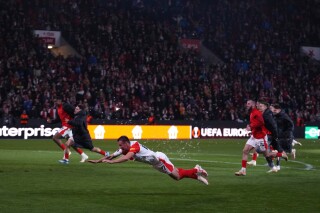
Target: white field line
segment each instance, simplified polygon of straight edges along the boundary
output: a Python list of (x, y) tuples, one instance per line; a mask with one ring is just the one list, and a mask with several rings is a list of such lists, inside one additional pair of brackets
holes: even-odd
[[(210, 163), (221, 163), (225, 164), (240, 165), (241, 167), (241, 161), (236, 163), (234, 162), (217, 161), (207, 160), (195, 160), (189, 159), (175, 158), (171, 158), (172, 160), (183, 161), (201, 162)], [(304, 165), (306, 167), (304, 168), (300, 168), (284, 166), (281, 165), (282, 168), (292, 169), (303, 170), (316, 170), (313, 166), (313, 165), (305, 163), (300, 161), (296, 161), (290, 160), (290, 162), (292, 162)], [(259, 166), (263, 166), (265, 167), (267, 165), (256, 165)]]
[[(219, 163), (237, 165), (241, 165), (241, 159), (238, 161), (240, 162), (227, 162), (223, 161), (205, 160), (199, 160), (180, 158), (170, 158), (171, 160), (196, 162), (215, 163)], [(281, 167), (290, 169), (305, 170), (316, 170), (313, 165), (303, 162), (294, 160), (288, 160), (291, 162), (304, 165), (305, 168), (300, 168), (284, 166), (281, 165)], [(34, 150), (30, 150), (30, 152), (40, 152), (55, 153), (59, 151), (52, 151)], [(239, 155), (218, 154), (210, 154), (208, 155), (226, 156), (234, 157)], [(177, 154), (179, 155), (184, 154), (188, 155), (195, 154), (193, 153), (168, 153), (171, 154)], [(259, 166), (267, 166), (265, 165), (256, 165)], [(241, 157), (239, 154), (240, 158), (242, 158)], [(207, 155), (209, 154), (204, 154)], [(197, 152), (196, 154), (198, 154)]]

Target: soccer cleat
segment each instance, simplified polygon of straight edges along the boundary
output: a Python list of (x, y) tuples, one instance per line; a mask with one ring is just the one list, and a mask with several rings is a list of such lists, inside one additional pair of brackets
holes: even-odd
[(299, 142), (295, 140), (293, 140), (292, 145), (293, 146), (297, 144), (300, 146), (301, 146), (303, 145)]
[(83, 153), (81, 154), (81, 158), (80, 162), (83, 163), (89, 158), (85, 153)]
[(246, 176), (246, 171), (241, 169), (241, 171), (240, 169), (237, 173), (236, 171), (235, 174), (237, 176)]
[(62, 164), (69, 164), (69, 160), (67, 159), (63, 159), (58, 161)]
[(107, 157), (111, 155), (110, 154), (109, 152), (105, 152), (105, 156)]
[(281, 170), (280, 169), (280, 165), (276, 166), (277, 171)]
[(269, 171), (266, 172), (269, 173), (276, 173), (278, 170), (276, 166), (272, 167)]
[(201, 182), (206, 185), (209, 185), (208, 180), (204, 177), (200, 175), (197, 175), (197, 179)]
[(246, 163), (249, 165), (256, 166), (256, 161), (254, 160), (252, 160)]
[(197, 169), (197, 175), (204, 176), (202, 177), (207, 177), (208, 175), (209, 174), (205, 171), (207, 170), (201, 169), (203, 168), (199, 165), (197, 165), (193, 168)]
[(284, 152), (282, 152), (282, 158), (287, 161), (288, 161), (288, 157), (286, 153)]
[(291, 155), (292, 153), (292, 158), (295, 159), (296, 157), (296, 149), (292, 149)]

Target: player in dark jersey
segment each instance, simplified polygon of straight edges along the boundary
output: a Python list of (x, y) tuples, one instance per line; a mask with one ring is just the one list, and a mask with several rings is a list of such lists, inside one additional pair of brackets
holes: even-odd
[(66, 120), (67, 123), (73, 127), (72, 129), (73, 137), (69, 139), (66, 143), (67, 147), (64, 151), (64, 159), (60, 160), (59, 162), (64, 164), (68, 164), (69, 162), (69, 152), (70, 146), (81, 147), (87, 149), (88, 149), (93, 152), (95, 152), (104, 156), (108, 156), (110, 154), (109, 153), (102, 150), (98, 147), (94, 147), (92, 141), (91, 137), (87, 128), (87, 117), (83, 105), (79, 105), (75, 107), (74, 112), (75, 117), (71, 120)]
[[(286, 153), (291, 154), (292, 152), (293, 136), (294, 124), (292, 120), (287, 113), (286, 114), (284, 110), (282, 110), (279, 104), (272, 104), (270, 108), (273, 113), (275, 117), (276, 123), (277, 121), (279, 139), (279, 143), (282, 148)], [(277, 169), (280, 170), (280, 159), (278, 159), (277, 162)]]
[[(47, 121), (49, 123), (56, 123), (61, 122), (62, 127), (59, 130), (53, 137), (53, 141), (64, 151), (66, 148), (65, 144), (61, 141), (61, 138), (72, 138), (72, 126), (66, 122), (74, 117), (74, 107), (71, 105), (67, 103), (63, 103), (62, 101), (62, 97), (57, 97), (55, 101), (56, 108), (57, 112), (57, 116), (58, 115), (56, 119), (52, 119), (48, 118)], [(73, 147), (75, 151), (81, 155), (81, 159), (80, 162), (86, 162), (84, 161), (88, 159), (88, 157), (81, 149), (77, 147)], [(71, 152), (69, 152), (70, 156)]]

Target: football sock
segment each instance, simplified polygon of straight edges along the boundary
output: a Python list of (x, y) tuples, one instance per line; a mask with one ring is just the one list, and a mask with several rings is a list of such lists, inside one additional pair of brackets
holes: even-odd
[(280, 166), (280, 159), (282, 158), (277, 158), (277, 160), (276, 165), (279, 166)]
[(82, 149), (78, 148), (75, 148), (76, 152), (80, 154), (80, 156), (83, 152)]
[(104, 156), (105, 156), (106, 152), (103, 150), (102, 149), (99, 153)]
[(188, 178), (197, 179), (197, 174), (196, 174), (198, 170), (194, 168), (192, 169), (187, 170), (180, 168), (178, 168), (180, 179), (187, 177)]
[(257, 154), (258, 153), (254, 152), (252, 157), (253, 158), (251, 159), (256, 161), (257, 159)]
[(247, 160), (242, 160), (242, 168), (246, 168), (247, 162)]
[(267, 162), (268, 162), (268, 166), (272, 168), (273, 166), (274, 168), (274, 164), (272, 160), (272, 157), (265, 157)]
[(68, 160), (69, 158), (69, 152), (65, 152), (64, 157), (65, 160)]
[(60, 144), (60, 148), (63, 150), (67, 149), (66, 148), (65, 144)]

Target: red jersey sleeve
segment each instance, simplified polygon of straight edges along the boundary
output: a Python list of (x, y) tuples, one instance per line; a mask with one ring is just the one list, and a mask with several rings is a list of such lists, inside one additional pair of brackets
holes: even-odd
[(132, 152), (136, 154), (137, 153), (140, 151), (140, 146), (138, 142), (135, 142), (135, 143), (131, 145), (129, 152)]

